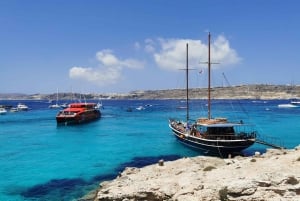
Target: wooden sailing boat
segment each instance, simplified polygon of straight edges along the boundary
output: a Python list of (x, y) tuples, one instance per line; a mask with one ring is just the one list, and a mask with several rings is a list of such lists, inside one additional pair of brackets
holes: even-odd
[(256, 131), (253, 130), (251, 125), (247, 125), (242, 122), (244, 121), (234, 122), (230, 122), (225, 118), (211, 118), (211, 78), (210, 80), (211, 73), (210, 48), (210, 38), (211, 36), (209, 32), (208, 39), (208, 107), (208, 113), (207, 117), (202, 118), (198, 118), (195, 122), (190, 122), (189, 116), (189, 112), (188, 83), (188, 75), (189, 71), (188, 64), (188, 43), (187, 46), (186, 79), (186, 86), (187, 94), (186, 99), (187, 105), (187, 109), (186, 122), (183, 121), (172, 119), (169, 120), (169, 126), (173, 132), (176, 138), (185, 145), (210, 153), (214, 155), (217, 154), (221, 156), (221, 157), (225, 157), (229, 154), (239, 152), (249, 147), (255, 142), (256, 138)]

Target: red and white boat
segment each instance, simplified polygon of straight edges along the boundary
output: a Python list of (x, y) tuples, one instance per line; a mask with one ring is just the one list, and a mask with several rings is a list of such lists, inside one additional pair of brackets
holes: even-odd
[(66, 109), (62, 110), (57, 114), (56, 119), (57, 123), (60, 124), (66, 124), (64, 125), (73, 124), (77, 124), (84, 123), (96, 120), (100, 118), (101, 114), (100, 110), (96, 108), (97, 104), (95, 103), (71, 103)]

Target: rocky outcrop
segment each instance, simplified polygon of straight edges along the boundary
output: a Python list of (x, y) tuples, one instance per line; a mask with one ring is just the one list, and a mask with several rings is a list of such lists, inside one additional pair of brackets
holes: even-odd
[(163, 200), (170, 201), (188, 201), (198, 200), (209, 201), (214, 200), (229, 201), (269, 201), (284, 200), (293, 201), (300, 200), (300, 145), (292, 150), (278, 150), (270, 149), (264, 155), (257, 154), (251, 157), (237, 157), (230, 159), (224, 159), (212, 157), (201, 156), (190, 158), (183, 158), (176, 161), (166, 162), (162, 162), (142, 168), (127, 167), (115, 180), (101, 183), (100, 188), (93, 199), (96, 201), (138, 201), (142, 200), (153, 201), (159, 201)]

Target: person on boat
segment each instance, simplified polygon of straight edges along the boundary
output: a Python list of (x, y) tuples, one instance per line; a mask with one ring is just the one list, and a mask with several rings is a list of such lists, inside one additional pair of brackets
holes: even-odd
[(190, 126), (186, 121), (184, 124), (185, 131), (190, 131), (191, 130)]
[(197, 131), (196, 126), (197, 125), (193, 124), (191, 130), (191, 135), (196, 136), (197, 136)]

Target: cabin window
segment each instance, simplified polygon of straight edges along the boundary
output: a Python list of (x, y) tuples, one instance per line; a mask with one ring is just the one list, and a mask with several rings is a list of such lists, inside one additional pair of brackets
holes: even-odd
[(223, 134), (227, 135), (226, 134), (230, 135), (234, 134), (234, 130), (233, 127), (208, 127), (207, 130), (208, 134), (215, 135), (225, 135)]

